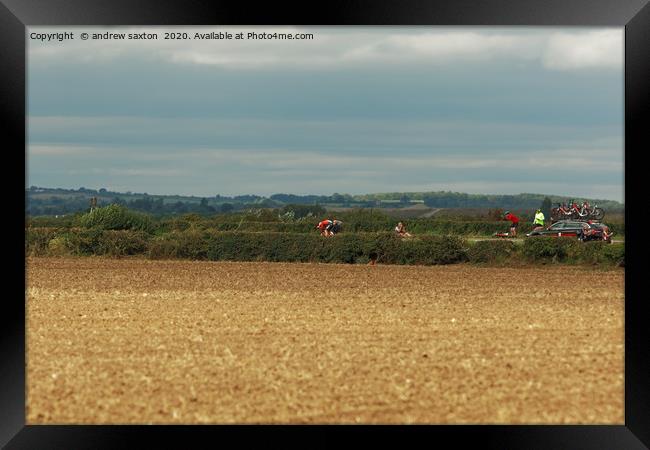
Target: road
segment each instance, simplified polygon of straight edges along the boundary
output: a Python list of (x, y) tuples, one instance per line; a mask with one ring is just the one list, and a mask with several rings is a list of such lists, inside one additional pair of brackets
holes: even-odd
[[(469, 237), (465, 239), (473, 242), (479, 241), (492, 240), (509, 240), (517, 243), (521, 243), (526, 239), (524, 238), (509, 238), (487, 237)], [(612, 239), (612, 243), (625, 243), (624, 239)]]

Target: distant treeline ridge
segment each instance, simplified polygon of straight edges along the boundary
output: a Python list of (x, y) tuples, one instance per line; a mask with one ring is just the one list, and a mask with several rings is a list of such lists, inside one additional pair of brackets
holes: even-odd
[[(150, 195), (146, 193), (114, 192), (103, 189), (58, 189), (33, 186), (26, 190), (25, 211), (27, 215), (64, 215), (88, 210), (90, 198), (97, 197), (97, 206), (105, 206), (109, 204), (119, 204), (134, 210), (157, 215), (168, 215), (194, 213), (205, 215), (247, 210), (253, 208), (281, 208), (289, 204), (318, 205), (325, 207), (382, 208), (398, 208), (421, 204), (433, 208), (499, 208), (517, 210), (527, 210), (538, 208), (546, 198), (553, 204), (570, 201), (571, 197), (565, 197), (537, 194), (498, 195), (456, 193), (458, 192), (432, 192), (390, 193), (355, 195), (344, 194), (322, 195), (309, 195), (275, 194), (268, 197), (253, 195), (200, 197), (173, 195)], [(593, 204), (597, 204), (610, 212), (622, 212), (625, 206), (618, 202), (609, 200), (587, 199)]]

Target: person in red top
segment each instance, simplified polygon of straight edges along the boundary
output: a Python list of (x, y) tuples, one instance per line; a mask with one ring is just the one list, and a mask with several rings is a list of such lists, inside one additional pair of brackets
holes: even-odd
[(509, 211), (505, 211), (504, 215), (504, 219), (507, 220), (511, 221), (510, 236), (512, 237), (516, 237), (517, 231), (516, 232), (519, 222), (519, 218), (513, 214)]
[(339, 220), (333, 218), (331, 219), (325, 219), (319, 223), (319, 224), (315, 227), (321, 231), (321, 235), (328, 237), (335, 235), (333, 234), (339, 233), (342, 229), (342, 225), (343, 223)]
[(320, 230), (322, 236), (328, 236), (330, 235), (329, 230), (331, 227), (333, 222), (329, 219), (325, 219), (320, 222), (316, 225), (316, 228)]

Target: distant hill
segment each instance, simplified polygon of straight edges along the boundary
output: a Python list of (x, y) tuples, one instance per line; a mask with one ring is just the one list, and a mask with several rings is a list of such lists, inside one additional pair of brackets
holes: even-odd
[[(210, 214), (258, 208), (279, 208), (293, 204), (311, 205), (318, 204), (328, 209), (334, 210), (342, 208), (377, 208), (410, 211), (423, 214), (439, 208), (488, 209), (506, 209), (526, 211), (540, 207), (545, 197), (549, 197), (553, 205), (572, 198), (552, 195), (523, 193), (515, 195), (471, 194), (446, 191), (366, 194), (362, 195), (334, 194), (330, 196), (312, 195), (275, 194), (268, 197), (256, 195), (223, 196), (219, 195), (208, 197), (169, 195), (151, 195), (147, 193), (115, 192), (104, 189), (89, 189), (82, 187), (76, 190), (32, 186), (26, 190), (25, 211), (27, 215), (62, 215), (88, 211), (91, 197), (96, 197), (98, 206), (114, 203), (122, 204), (133, 209), (157, 215), (167, 215), (191, 213)], [(597, 204), (612, 213), (623, 213), (625, 204), (611, 200), (586, 199), (592, 204)]]

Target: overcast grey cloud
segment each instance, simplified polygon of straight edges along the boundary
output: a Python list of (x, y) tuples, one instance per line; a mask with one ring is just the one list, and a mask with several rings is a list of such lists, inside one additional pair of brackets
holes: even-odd
[[(80, 186), (139, 192), (200, 195), (272, 194), (276, 193), (315, 194), (443, 190), (482, 193), (535, 192), (623, 200), (623, 29), (448, 27), (264, 27), (250, 28), (180, 27), (174, 28), (78, 27), (58, 28), (30, 27), (29, 32), (157, 32), (158, 41), (94, 41), (41, 42), (28, 39), (28, 183), (32, 185), (75, 188)], [(166, 31), (205, 32), (220, 31), (266, 31), (314, 33), (312, 41), (228, 41), (208, 40), (171, 41), (159, 39)]]

